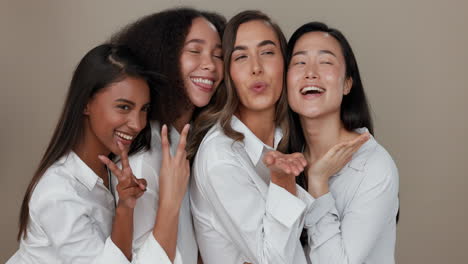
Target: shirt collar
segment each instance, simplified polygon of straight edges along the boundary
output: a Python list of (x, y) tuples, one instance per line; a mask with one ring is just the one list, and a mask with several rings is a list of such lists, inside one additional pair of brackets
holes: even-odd
[(69, 153), (60, 159), (60, 163), (63, 162), (64, 166), (70, 171), (72, 175), (90, 191), (93, 189), (97, 182), (102, 180), (94, 171), (85, 164), (75, 152), (71, 151)]
[(259, 161), (262, 155), (264, 148), (271, 150), (275, 150), (277, 147), (283, 136), (282, 130), (279, 127), (275, 128), (274, 139), (274, 147), (272, 148), (264, 143), (240, 120), (234, 115), (231, 120), (231, 124), (232, 128), (238, 132), (242, 133), (244, 136), (243, 142), (244, 147), (252, 162), (256, 165)]
[[(368, 141), (362, 145), (358, 151), (354, 154), (352, 159), (349, 163), (348, 166), (356, 170), (361, 171), (363, 170), (374, 149), (377, 147), (377, 143), (373, 136), (371, 134), (370, 137)], [(369, 132), (367, 128), (363, 127), (364, 128), (360, 128), (353, 130), (356, 132), (360, 134), (362, 134), (366, 132)]]

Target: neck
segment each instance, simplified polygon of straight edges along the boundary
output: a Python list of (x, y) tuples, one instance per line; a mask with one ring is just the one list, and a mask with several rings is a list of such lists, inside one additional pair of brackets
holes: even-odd
[(268, 109), (263, 111), (254, 111), (247, 109), (243, 107), (239, 107), (238, 111), (234, 114), (262, 141), (262, 142), (269, 146), (274, 147), (275, 117), (275, 108)]
[(183, 113), (174, 123), (174, 127), (179, 133), (179, 135), (182, 131), (183, 127), (191, 121), (193, 115), (194, 109), (194, 107), (192, 106)]
[(354, 137), (354, 133), (346, 130), (343, 125), (339, 116), (339, 112), (331, 115), (323, 116), (319, 118), (309, 118), (301, 116), (300, 120), (306, 144), (304, 151), (310, 162), (316, 161), (335, 145), (346, 140), (349, 140)]
[(99, 160), (98, 155), (108, 156), (111, 152), (102, 144), (100, 142), (89, 129), (87, 122), (85, 125), (83, 138), (79, 142), (73, 149), (73, 150), (85, 164), (95, 172), (104, 182), (107, 187), (108, 183), (107, 171), (104, 164)]

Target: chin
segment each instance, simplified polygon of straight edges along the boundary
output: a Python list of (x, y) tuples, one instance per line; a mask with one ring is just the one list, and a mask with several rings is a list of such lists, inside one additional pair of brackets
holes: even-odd
[(199, 108), (203, 107), (207, 105), (208, 105), (209, 101), (210, 101), (211, 97), (207, 98), (199, 98), (191, 99), (192, 104), (196, 107)]

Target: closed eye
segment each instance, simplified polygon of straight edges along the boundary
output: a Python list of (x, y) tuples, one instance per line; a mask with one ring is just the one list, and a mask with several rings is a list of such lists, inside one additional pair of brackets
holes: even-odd
[(238, 61), (246, 58), (248, 57), (245, 55), (240, 55), (236, 57), (235, 57), (234, 61)]
[(265, 51), (260, 54), (262, 55), (274, 55), (275, 54), (274, 51)]

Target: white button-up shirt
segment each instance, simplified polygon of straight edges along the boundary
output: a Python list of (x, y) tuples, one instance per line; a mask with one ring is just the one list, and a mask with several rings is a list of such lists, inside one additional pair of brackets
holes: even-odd
[[(313, 198), (298, 185), (298, 198), (276, 184), (270, 182), (270, 171), (262, 162), (263, 155), (272, 149), (256, 137), (239, 119), (233, 116), (231, 122), (233, 129), (245, 135), (243, 142), (235, 141), (224, 134), (219, 124), (215, 125), (203, 139), (195, 158), (192, 170), (193, 175), (190, 191), (193, 217), (197, 240), (203, 260), (205, 264), (240, 264), (247, 262), (258, 264), (290, 263), (306, 263), (305, 255), (299, 239), (303, 226), (303, 219), (304, 211), (310, 206), (305, 201), (312, 202)], [(281, 129), (276, 129), (274, 137), (274, 146), (277, 146), (282, 137)]]
[[(57, 264), (62, 263), (108, 263), (125, 264), (130, 263), (125, 256), (113, 242), (110, 237), (115, 206), (114, 198), (111, 193), (104, 185), (102, 179), (93, 172), (74, 152), (70, 152), (52, 165), (44, 174), (33, 191), (29, 205), (29, 223), (27, 229), (27, 238), (20, 241), (20, 249), (6, 262), (10, 264), (31, 263)], [(158, 260), (157, 255), (164, 252), (154, 238), (147, 240), (139, 256), (134, 255), (132, 263), (152, 263)]]
[[(397, 169), (393, 160), (386, 150), (372, 137), (353, 155), (352, 160), (339, 172), (329, 180), (330, 192), (316, 199), (311, 209), (306, 217), (305, 224), (308, 234), (310, 248), (306, 249), (309, 253), (311, 263), (343, 264), (348, 263), (356, 264), (367, 263), (374, 263), (378, 264), (395, 263), (394, 255), (396, 236), (396, 216), (399, 204), (398, 199), (399, 180)], [(366, 128), (355, 130), (359, 133), (367, 132)]]
[[(151, 129), (151, 149), (148, 151), (137, 153), (129, 158), (130, 165), (133, 173), (137, 178), (144, 178), (147, 182), (147, 191), (137, 201), (134, 213), (134, 223), (133, 248), (137, 255), (139, 250), (146, 240), (153, 237), (152, 233), (156, 218), (158, 208), (159, 192), (159, 173), (162, 161), (161, 137), (160, 134), (161, 129), (158, 122), (153, 121), (150, 123)], [(198, 257), (198, 249), (195, 238), (190, 207), (189, 195), (188, 191), (183, 200), (179, 215), (179, 220), (177, 238), (177, 244), (176, 257), (173, 263), (196, 264)], [(172, 155), (175, 155), (179, 141), (180, 135), (175, 128), (170, 128), (170, 151)], [(117, 178), (113, 177), (112, 185), (116, 191)], [(166, 258), (165, 264), (169, 259), (165, 253), (159, 258)]]

